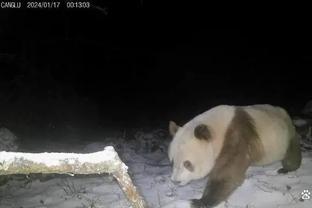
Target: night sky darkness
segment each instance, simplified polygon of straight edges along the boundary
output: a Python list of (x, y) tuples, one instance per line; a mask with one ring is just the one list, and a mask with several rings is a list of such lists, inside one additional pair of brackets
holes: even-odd
[(287, 28), (279, 29), (272, 27), (249, 27), (249, 25), (234, 29), (226, 29), (209, 17), (197, 19), (192, 13), (168, 11), (152, 5), (143, 5), (138, 1), (129, 1), (125, 3), (110, 1), (102, 1), (93, 4), (105, 9), (105, 12), (95, 9), (79, 9), (27, 10), (0, 10), (0, 96), (1, 100), (0, 124), (24, 132), (35, 132), (40, 129), (48, 134), (50, 128), (62, 128), (69, 125), (79, 127), (94, 127), (139, 128), (144, 126), (166, 128), (170, 119), (182, 124), (196, 115), (218, 104), (229, 104), (244, 105), (260, 103), (269, 103), (283, 106), (293, 114), (299, 114), (304, 105), (311, 97), (311, 78), (310, 74), (312, 63), (311, 40), (312, 34), (307, 30)]

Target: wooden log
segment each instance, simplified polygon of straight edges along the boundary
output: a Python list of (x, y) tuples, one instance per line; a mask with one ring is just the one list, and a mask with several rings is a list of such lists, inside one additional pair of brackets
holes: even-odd
[(87, 154), (67, 153), (34, 153), (8, 152), (4, 151), (0, 152), (0, 175), (20, 174), (41, 173), (47, 174), (51, 173), (76, 175), (74, 174), (97, 174), (108, 173), (113, 175), (117, 180), (121, 188), (134, 208), (145, 208), (146, 204), (142, 197), (140, 196), (127, 171), (128, 167), (121, 161), (117, 153), (112, 146), (108, 146), (102, 151)]

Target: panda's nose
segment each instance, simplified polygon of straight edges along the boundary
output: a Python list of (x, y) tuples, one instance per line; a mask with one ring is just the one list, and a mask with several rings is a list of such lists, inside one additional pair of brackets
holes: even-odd
[(179, 185), (181, 182), (182, 181), (176, 180), (172, 175), (171, 180), (171, 182), (175, 185)]
[(172, 183), (175, 185), (180, 185), (182, 183), (179, 181), (173, 181), (172, 179)]

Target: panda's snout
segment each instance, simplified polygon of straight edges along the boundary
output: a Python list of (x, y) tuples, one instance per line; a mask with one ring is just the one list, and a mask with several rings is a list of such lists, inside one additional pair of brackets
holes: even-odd
[(180, 181), (176, 179), (176, 176), (175, 178), (173, 173), (170, 178), (171, 182), (174, 184), (180, 183), (178, 182)]
[(170, 176), (172, 177), (170, 178), (172, 183), (175, 185), (180, 185), (183, 183), (179, 180), (177, 180), (174, 176)]
[(181, 181), (177, 181), (171, 180), (171, 182), (175, 185), (180, 185), (181, 183)]

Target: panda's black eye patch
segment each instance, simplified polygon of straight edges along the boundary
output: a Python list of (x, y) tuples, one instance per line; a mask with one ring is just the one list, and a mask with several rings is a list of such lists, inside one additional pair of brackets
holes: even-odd
[(187, 160), (183, 162), (184, 167), (191, 172), (193, 172), (194, 171), (194, 167), (192, 163), (188, 160)]

